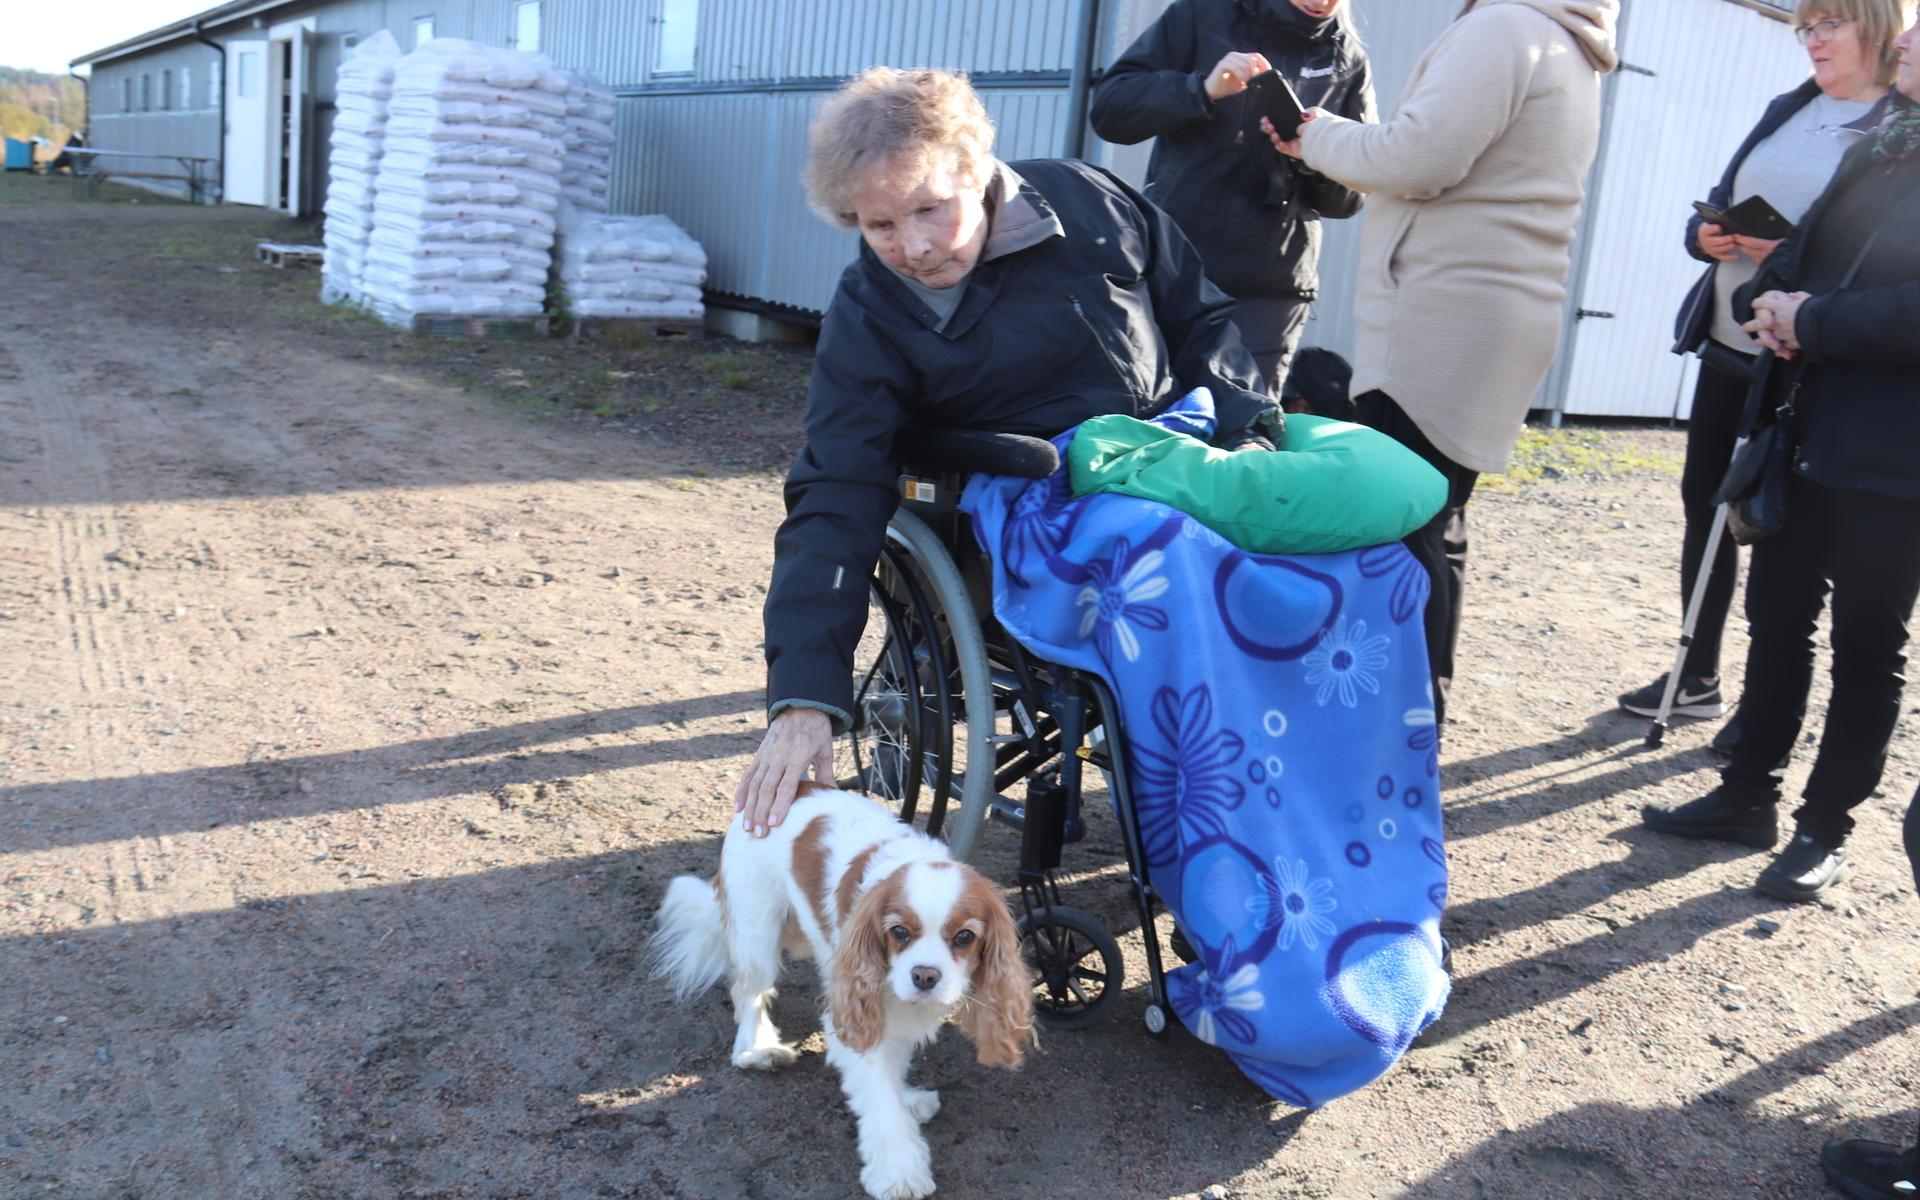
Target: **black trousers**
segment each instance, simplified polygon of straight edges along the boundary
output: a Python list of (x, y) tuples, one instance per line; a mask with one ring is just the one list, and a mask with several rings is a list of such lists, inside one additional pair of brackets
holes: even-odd
[(1259, 368), (1271, 396), (1278, 398), (1302, 338), (1312, 305), (1311, 301), (1297, 297), (1245, 297), (1234, 300), (1233, 319), (1243, 343)]
[[(1683, 615), (1692, 597), (1718, 508), (1713, 501), (1729, 464), (1749, 384), (1703, 363), (1699, 370), (1688, 427), (1685, 462), (1681, 482), (1684, 529), (1681, 564), (1681, 602)], [(1711, 567), (1706, 591), (1683, 668), (1687, 674), (1711, 679), (1719, 674), (1723, 635), (1735, 588), (1738, 565), (1738, 545), (1724, 534)]]
[(1391, 397), (1375, 389), (1355, 399), (1357, 421), (1389, 435), (1418, 454), (1443, 475), (1449, 488), (1446, 503), (1433, 519), (1402, 541), (1430, 575), (1431, 593), (1424, 613), (1436, 722), (1444, 724), (1448, 690), (1454, 676), (1455, 650), (1460, 626), (1468, 543), (1465, 508), (1477, 481), (1478, 473), (1455, 463), (1433, 445)]
[(1778, 795), (1787, 759), (1799, 739), (1813, 674), (1816, 621), (1831, 590), (1832, 694), (1815, 761), (1796, 818), (1800, 831), (1836, 847), (1852, 829), (1851, 810), (1871, 795), (1883, 775), (1888, 748), (1900, 714), (1909, 623), (1920, 586), (1920, 501), (1818, 485), (1795, 475), (1789, 489), (1787, 527), (1753, 546), (1745, 601), (1751, 636), (1741, 708), (1742, 736), (1723, 775), (1730, 786), (1752, 792), (1756, 798)]

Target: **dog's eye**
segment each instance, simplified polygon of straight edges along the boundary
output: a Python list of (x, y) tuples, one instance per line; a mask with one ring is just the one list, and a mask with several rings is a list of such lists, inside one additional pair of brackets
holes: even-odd
[(907, 927), (901, 924), (890, 926), (889, 933), (897, 942), (904, 944), (911, 940), (911, 932)]
[(955, 934), (951, 943), (957, 948), (964, 948), (972, 944), (976, 938), (976, 934), (972, 930), (964, 929)]

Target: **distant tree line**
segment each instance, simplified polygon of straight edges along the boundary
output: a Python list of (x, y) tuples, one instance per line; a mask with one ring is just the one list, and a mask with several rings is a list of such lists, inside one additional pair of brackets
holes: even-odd
[(0, 66), (0, 136), (19, 138), (44, 137), (56, 145), (62, 144), (73, 129), (86, 127), (86, 92), (80, 82), (70, 76), (44, 73), (27, 69)]

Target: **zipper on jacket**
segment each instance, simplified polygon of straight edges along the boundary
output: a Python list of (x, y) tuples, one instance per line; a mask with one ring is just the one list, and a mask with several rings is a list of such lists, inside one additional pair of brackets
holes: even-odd
[(1124, 364), (1118, 359), (1102, 337), (1076, 295), (1070, 292), (1065, 295), (1075, 312), (1115, 371), (1126, 392), (1135, 398), (1137, 411), (1142, 393), (1136, 385), (1137, 381), (1126, 369)]

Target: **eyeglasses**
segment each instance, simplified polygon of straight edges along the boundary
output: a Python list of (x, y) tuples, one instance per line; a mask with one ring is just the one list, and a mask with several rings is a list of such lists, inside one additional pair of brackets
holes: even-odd
[(1794, 32), (1801, 44), (1805, 45), (1817, 40), (1823, 43), (1831, 39), (1841, 27), (1852, 23), (1852, 18), (1829, 18), (1807, 24), (1796, 26)]

